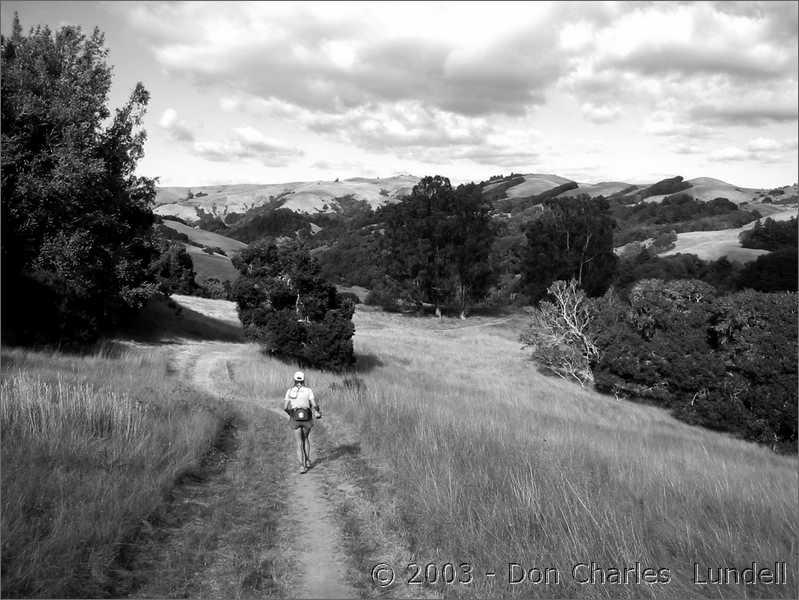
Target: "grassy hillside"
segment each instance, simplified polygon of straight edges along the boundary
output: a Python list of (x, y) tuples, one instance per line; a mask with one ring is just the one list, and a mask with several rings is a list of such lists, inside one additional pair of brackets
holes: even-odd
[[(757, 257), (769, 252), (764, 250), (741, 247), (740, 234), (744, 231), (752, 229), (754, 222), (740, 228), (728, 229), (716, 231), (702, 231), (681, 233), (677, 234), (677, 239), (673, 248), (659, 255), (666, 256), (677, 254), (694, 254), (704, 260), (716, 260), (725, 256), (731, 261), (744, 263), (754, 261)], [(773, 213), (769, 216), (775, 220), (787, 220), (797, 215), (797, 211), (793, 209), (787, 210), (783, 209)]]
[(222, 248), (229, 257), (245, 248), (246, 244), (237, 240), (215, 233), (210, 232), (188, 226), (176, 221), (164, 219), (163, 224), (180, 233), (186, 234), (192, 242), (205, 246)]
[[(413, 319), (359, 308), (355, 318), (359, 373), (346, 378), (312, 370), (306, 372), (327, 417), (340, 427), (356, 427), (359, 451), (369, 466), (360, 475), (364, 481), (387, 482), (389, 494), (373, 498), (381, 507), (381, 517), (402, 530), (419, 564), (470, 563), (475, 578), (470, 585), (435, 586), (452, 597), (596, 597), (607, 598), (792, 597), (796, 596), (797, 474), (797, 458), (776, 455), (761, 447), (680, 423), (661, 410), (599, 395), (539, 373), (519, 346), (516, 334), (524, 319), (470, 319), (465, 327), (459, 320)], [(781, 559), (788, 562), (787, 586), (702, 586), (692, 583), (693, 565), (747, 568), (754, 559), (764, 565)], [(570, 572), (574, 565), (593, 561), (606, 568), (650, 567), (669, 570), (668, 584), (595, 585), (575, 583)], [(557, 585), (507, 584), (507, 563), (558, 569), (560, 581)], [(237, 365), (237, 372), (263, 373), (287, 368), (278, 362), (254, 357), (251, 364)], [(275, 395), (278, 385), (253, 376), (254, 394)], [(366, 550), (360, 566), (365, 572), (382, 559)], [(396, 565), (398, 580), (408, 579), (402, 565)], [(489, 569), (498, 572), (495, 580), (484, 575)]]
[[(319, 212), (335, 212), (336, 199), (349, 196), (369, 203), (373, 208), (409, 193), (419, 178), (409, 175), (399, 175), (388, 178), (355, 178), (344, 180), (282, 183), (278, 184), (254, 184), (206, 186), (192, 188), (184, 187), (158, 188), (155, 212), (163, 216), (172, 215), (178, 216), (190, 222), (198, 218), (197, 209), (222, 217), (231, 213), (244, 213), (254, 208), (277, 202), (284, 207), (297, 212), (312, 214)], [(190, 190), (194, 198), (187, 198)]]
[(234, 281), (238, 276), (238, 272), (233, 265), (229, 257), (216, 254), (210, 255), (201, 249), (191, 245), (185, 245), (186, 249), (190, 256), (191, 256), (197, 280), (202, 281), (212, 278), (216, 278), (220, 281)]

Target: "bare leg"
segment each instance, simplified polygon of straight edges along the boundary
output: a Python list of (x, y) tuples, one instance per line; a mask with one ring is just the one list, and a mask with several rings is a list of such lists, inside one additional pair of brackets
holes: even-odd
[(304, 443), (303, 447), (305, 463), (306, 465), (310, 465), (310, 431), (308, 431), (303, 433), (303, 439), (304, 437), (303, 443)]
[(299, 462), (301, 466), (304, 466), (304, 449), (303, 430), (300, 426), (300, 428), (294, 430), (295, 437), (297, 450), (297, 457)]

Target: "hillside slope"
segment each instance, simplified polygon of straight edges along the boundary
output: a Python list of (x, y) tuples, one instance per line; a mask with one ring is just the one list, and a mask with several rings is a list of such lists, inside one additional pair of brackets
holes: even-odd
[[(729, 261), (745, 263), (750, 262), (769, 251), (760, 249), (742, 248), (739, 237), (742, 232), (753, 228), (754, 222), (740, 228), (711, 231), (702, 231), (678, 233), (674, 248), (660, 254), (660, 256), (668, 256), (676, 254), (693, 254), (703, 260), (717, 260), (725, 255)], [(787, 220), (798, 215), (795, 208), (773, 213), (769, 217), (775, 220)]]
[(229, 256), (240, 251), (248, 245), (239, 241), (219, 234), (188, 226), (176, 221), (164, 219), (163, 224), (180, 233), (187, 235), (192, 242), (205, 246), (221, 248)]
[[(355, 178), (339, 181), (292, 182), (277, 184), (251, 184), (206, 186), (193, 188), (183, 187), (158, 188), (155, 212), (163, 216), (173, 215), (189, 221), (197, 220), (200, 210), (222, 217), (231, 213), (245, 213), (251, 209), (273, 203), (300, 213), (334, 212), (337, 198), (348, 197), (364, 201), (374, 208), (408, 194), (420, 178), (409, 175), (399, 175), (389, 178)], [(190, 190), (194, 197), (188, 197)]]

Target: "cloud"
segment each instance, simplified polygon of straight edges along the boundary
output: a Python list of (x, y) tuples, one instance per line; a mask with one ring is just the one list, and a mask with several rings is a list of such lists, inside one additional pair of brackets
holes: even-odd
[(239, 160), (255, 160), (267, 166), (284, 166), (303, 155), (303, 152), (266, 137), (258, 130), (251, 127), (241, 127), (234, 129), (230, 138), (224, 141), (195, 141), (192, 146), (192, 151), (197, 155), (208, 160), (219, 162), (231, 162)]
[(797, 138), (778, 140), (770, 138), (759, 137), (751, 140), (742, 148), (734, 146), (729, 146), (712, 151), (708, 156), (709, 161), (720, 162), (749, 162), (772, 163), (786, 162), (790, 160), (796, 161), (797, 147)]
[[(219, 85), (266, 99), (273, 98), (321, 112), (335, 113), (367, 104), (415, 100), (434, 108), (465, 115), (524, 114), (527, 109), (544, 102), (547, 90), (558, 79), (566, 65), (567, 55), (561, 50), (553, 20), (556, 11), (547, 6), (515, 7), (513, 18), (486, 7), (459, 6), (458, 11), (482, 20), (465, 19), (445, 7), (367, 6), (338, 15), (317, 5), (278, 5), (256, 3), (245, 5), (234, 4), (221, 13), (212, 5), (140, 5), (131, 14), (134, 25), (152, 39), (156, 60), (174, 75), (188, 77), (201, 85)], [(194, 36), (170, 36), (164, 20), (180, 24), (181, 29), (193, 31)]]
[(162, 115), (158, 123), (160, 127), (166, 130), (171, 139), (178, 141), (184, 141), (189, 142), (194, 140), (194, 134), (185, 121), (179, 120), (177, 111), (172, 108), (167, 108)]
[(704, 125), (692, 122), (680, 113), (673, 111), (655, 111), (648, 116), (642, 128), (643, 132), (652, 135), (666, 137), (676, 137), (694, 140), (694, 139), (711, 137), (714, 134), (712, 129)]
[(597, 124), (604, 124), (615, 120), (619, 118), (621, 112), (619, 106), (611, 106), (604, 104), (597, 105), (593, 103), (590, 102), (582, 104), (581, 109), (584, 116), (590, 121)]
[(694, 137), (711, 135), (730, 125), (756, 127), (768, 123), (785, 123), (796, 119), (797, 59), (797, 34), (795, 26), (797, 11), (795, 3), (630, 3), (612, 19), (583, 19), (561, 29), (561, 44), (576, 50), (568, 70), (559, 82), (559, 87), (576, 98), (588, 120), (603, 117), (588, 106), (619, 106), (622, 114), (629, 114), (628, 107), (648, 106), (650, 111), (671, 113), (671, 119), (663, 123), (647, 117), (644, 128), (646, 132), (655, 135)]
[(449, 147), (481, 143), (492, 129), (486, 120), (469, 118), (450, 112), (427, 108), (417, 102), (404, 102), (394, 105), (374, 105), (353, 109), (341, 115), (309, 114), (304, 117), (307, 126), (315, 132), (330, 134), (367, 149), (380, 150), (421, 146), (428, 147)]
[[(302, 131), (304, 140), (319, 139), (418, 162), (470, 161), (480, 164), (516, 167), (549, 160), (580, 136), (585, 123), (613, 124), (672, 150), (674, 155), (700, 155), (705, 144), (696, 140), (713, 140), (712, 160), (777, 160), (793, 151), (750, 148), (740, 140), (765, 135), (779, 138), (797, 119), (797, 11), (795, 3), (644, 3), (427, 3), (349, 4), (299, 3), (233, 3), (221, 8), (211, 3), (137, 4), (121, 9), (150, 45), (156, 60), (173, 78), (183, 78), (219, 98), (219, 109), (229, 115), (258, 115), (262, 123), (281, 121)], [(300, 151), (283, 142), (248, 139), (246, 134), (232, 132), (226, 140), (196, 140), (176, 115), (163, 126), (174, 136), (192, 142), (196, 152), (215, 161), (231, 156), (277, 163), (293, 160)], [(544, 128), (555, 142), (547, 145), (533, 135), (528, 140), (503, 138), (502, 132), (537, 127)], [(552, 101), (577, 109), (582, 119), (568, 115)], [(309, 161), (321, 168), (320, 158), (309, 149)]]
[(738, 125), (757, 126), (773, 122), (780, 123), (797, 121), (797, 107), (795, 103), (791, 105), (783, 102), (776, 104), (767, 103), (757, 104), (745, 100), (741, 103), (720, 105), (712, 104), (700, 104), (692, 108), (689, 112), (690, 117), (698, 121), (719, 125)]

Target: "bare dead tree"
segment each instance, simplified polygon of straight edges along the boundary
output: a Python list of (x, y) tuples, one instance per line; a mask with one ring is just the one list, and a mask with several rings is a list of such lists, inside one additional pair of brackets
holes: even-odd
[(548, 289), (548, 293), (555, 301), (543, 301), (531, 313), (531, 326), (520, 336), (524, 346), (533, 348), (533, 357), (559, 376), (565, 379), (573, 378), (583, 386), (587, 383), (593, 383), (593, 376), (590, 366), (597, 357), (599, 352), (589, 328), (592, 317), (590, 305), (583, 291), (573, 278), (570, 282), (556, 281)]

